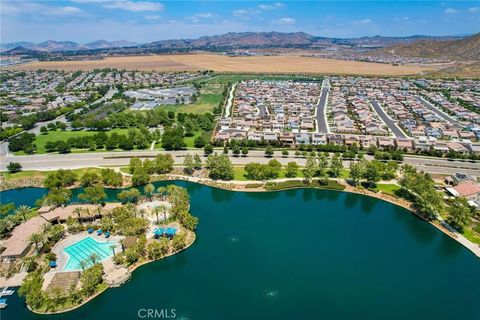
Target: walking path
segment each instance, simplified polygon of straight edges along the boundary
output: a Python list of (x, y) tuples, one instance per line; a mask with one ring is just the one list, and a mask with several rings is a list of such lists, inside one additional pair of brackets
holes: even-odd
[(225, 117), (230, 117), (231, 115), (231, 111), (233, 107), (233, 101), (236, 84), (233, 84), (231, 88), (230, 89), (229, 94), (225, 108)]

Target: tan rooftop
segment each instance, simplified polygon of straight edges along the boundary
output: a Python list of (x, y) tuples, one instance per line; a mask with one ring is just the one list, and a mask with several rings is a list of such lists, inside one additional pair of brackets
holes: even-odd
[(480, 193), (480, 186), (479, 184), (472, 181), (464, 181), (452, 189), (454, 189), (462, 196), (467, 197)]

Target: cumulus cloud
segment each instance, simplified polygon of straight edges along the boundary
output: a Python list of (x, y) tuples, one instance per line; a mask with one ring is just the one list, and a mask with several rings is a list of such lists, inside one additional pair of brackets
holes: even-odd
[(185, 19), (193, 22), (196, 23), (200, 22), (201, 20), (210, 19), (215, 17), (218, 15), (208, 12), (204, 12), (206, 13), (198, 13), (191, 16), (185, 18)]
[(244, 9), (236, 9), (238, 10), (233, 10), (233, 15), (238, 16), (242, 16), (247, 14), (248, 12), (248, 10)]
[(352, 21), (352, 24), (357, 25), (367, 25), (372, 23), (373, 22), (372, 19), (368, 18), (364, 18), (366, 19), (356, 20)]
[(296, 20), (293, 18), (288, 17), (284, 17), (277, 20), (278, 25), (279, 24), (288, 25), (294, 24)]
[(458, 12), (456, 9), (452, 8), (448, 8), (444, 10), (444, 13), (447, 14), (454, 14)]
[(17, 16), (23, 14), (34, 14), (38, 16), (71, 16), (80, 14), (84, 12), (84, 11), (77, 7), (71, 6), (53, 6), (47, 5), (40, 3), (32, 2), (26, 1), (28, 2), (2, 2), (2, 13), (6, 15)]
[(258, 8), (261, 10), (267, 11), (268, 10), (273, 10), (278, 9), (282, 7), (283, 7), (283, 3), (282, 3), (276, 2), (278, 3), (268, 4), (262, 4), (258, 5)]
[(120, 1), (106, 2), (102, 7), (110, 9), (118, 9), (135, 12), (152, 11), (161, 11), (165, 8), (161, 3), (153, 2), (137, 2), (125, 0)]

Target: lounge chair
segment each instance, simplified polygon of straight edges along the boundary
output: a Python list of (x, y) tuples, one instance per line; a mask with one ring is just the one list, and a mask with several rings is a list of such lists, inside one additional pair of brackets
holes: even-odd
[(90, 234), (94, 232), (94, 229), (92, 228), (88, 228), (87, 232)]
[(106, 231), (108, 232), (105, 232), (104, 236), (105, 234), (105, 238), (109, 238), (111, 234), (109, 233), (111, 232)]
[(102, 229), (98, 229), (97, 232), (97, 234), (98, 236), (102, 234), (103, 232), (103, 230)]
[(51, 268), (56, 268), (57, 266), (57, 265), (56, 261), (51, 261), (50, 260), (49, 265)]

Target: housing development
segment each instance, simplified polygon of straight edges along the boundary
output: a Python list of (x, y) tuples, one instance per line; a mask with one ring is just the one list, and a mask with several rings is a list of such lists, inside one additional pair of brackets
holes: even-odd
[(480, 276), (480, 5), (474, 1), (313, 1), (303, 0), (213, 1), (111, 0), (0, 0), (0, 320), (193, 319), (197, 320), (392, 319), (470, 320), (479, 318)]
[[(480, 93), (477, 89), (480, 85), (479, 80), (463, 80), (449, 81), (420, 79), (341, 77), (328, 77), (324, 82), (272, 81), (242, 81), (235, 88), (235, 95), (232, 106), (227, 105), (226, 116), (220, 119), (214, 139), (221, 141), (248, 139), (262, 144), (290, 145), (311, 144), (315, 145), (324, 144), (349, 145), (356, 144), (366, 149), (372, 146), (386, 149), (397, 148), (407, 151), (433, 151), (442, 153), (453, 152), (478, 154), (480, 150), (478, 142), (480, 135)], [(322, 98), (326, 91), (328, 98)]]

